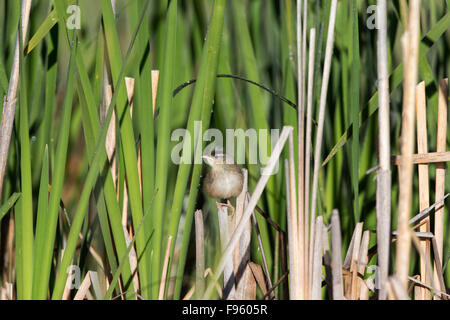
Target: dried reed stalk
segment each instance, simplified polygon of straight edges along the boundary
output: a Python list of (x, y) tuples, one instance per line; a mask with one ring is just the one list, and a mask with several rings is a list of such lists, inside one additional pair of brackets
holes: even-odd
[(29, 18), (32, 1), (30, 0), (22, 0), (21, 5), (21, 12), (20, 17), (22, 30), (18, 30), (15, 43), (14, 53), (9, 82), (8, 92), (3, 105), (0, 128), (0, 198), (2, 193), (6, 166), (9, 152), (9, 148), (14, 121), (16, 108), (18, 86), (20, 69), (20, 45), (19, 41), (22, 41), (22, 45), (25, 46), (25, 40), (29, 22)]
[[(251, 223), (249, 220), (246, 224), (246, 227), (239, 241), (239, 244), (234, 251), (234, 271), (236, 279), (236, 299), (243, 299), (245, 291), (245, 282), (242, 282), (241, 279), (244, 271), (245, 273), (246, 266), (250, 260), (250, 253), (251, 231)], [(244, 176), (243, 188), (240, 194), (237, 198), (236, 203), (236, 207), (235, 220), (237, 224), (241, 223), (241, 220), (244, 213), (246, 203), (246, 199), (248, 195), (248, 171), (245, 169), (241, 169)]]
[(355, 244), (356, 239), (359, 232), (359, 228), (357, 224), (355, 228), (356, 229), (354, 229), (350, 243), (344, 260), (343, 267), (345, 269), (350, 269), (352, 260), (352, 256)]
[(291, 244), (289, 244), (290, 254), (292, 254), (295, 262), (294, 269), (290, 271), (296, 273), (295, 280), (293, 284), (295, 292), (295, 300), (299, 300), (304, 299), (302, 287), (302, 276), (303, 266), (301, 262), (301, 258), (304, 252), (304, 247), (300, 247), (299, 234), (299, 219), (297, 207), (296, 194), (295, 173), (294, 154), (293, 135), (289, 135), (289, 178), (290, 186), (289, 184), (290, 200), (290, 220), (293, 224), (292, 229), (293, 238), (292, 236), (293, 246), (291, 251)]
[[(337, 4), (337, 0), (332, 0), (330, 11), (329, 25), (328, 28), (326, 48), (324, 65), (320, 97), (319, 112), (318, 126), (316, 138), (314, 160), (314, 167), (312, 189), (310, 220), (311, 221), (310, 228), (310, 245), (313, 241), (314, 237), (314, 225), (313, 221), (315, 221), (317, 200), (318, 184), (318, 177), (320, 166), (321, 147), (322, 143), (325, 113), (326, 102), (328, 87), (330, 73), (334, 39), (334, 33), (336, 18)], [(312, 254), (310, 251), (309, 256), (309, 264), (312, 265)]]
[(430, 212), (437, 206), (442, 202), (449, 196), (450, 196), (450, 193), (447, 193), (446, 195), (434, 203), (434, 204), (427, 208), (423, 210), (409, 220), (409, 224), (411, 225), (417, 223), (419, 223), (424, 219), (429, 216)]
[[(357, 270), (360, 275), (364, 275), (365, 271), (365, 267), (368, 263), (368, 249), (370, 237), (370, 231), (366, 230), (363, 234), (359, 253), (358, 262), (358, 266)], [(369, 296), (369, 289), (365, 284), (364, 279), (358, 277), (357, 284), (357, 294), (360, 300), (368, 300)]]
[(399, 300), (410, 300), (407, 290), (402, 283), (402, 281), (396, 276), (393, 276), (389, 277), (389, 282), (396, 299)]
[(420, 287), (422, 287), (426, 288), (430, 291), (433, 291), (434, 296), (438, 295), (442, 298), (444, 297), (448, 299), (450, 299), (450, 295), (437, 289), (422, 282), (418, 280), (413, 277), (409, 277), (409, 280)]
[[(133, 103), (132, 103), (134, 92), (134, 79), (129, 77), (125, 77), (125, 81), (128, 100), (128, 101), (130, 108), (130, 116), (132, 119), (133, 115)], [(123, 197), (122, 218), (122, 223), (125, 228), (127, 227), (128, 211), (128, 199), (127, 182), (125, 178), (123, 189), (124, 187)], [(115, 141), (115, 131), (114, 131), (110, 134), (114, 135), (114, 143)], [(142, 183), (140, 186), (142, 193)], [(139, 166), (139, 160), (138, 162), (138, 168)], [(109, 129), (108, 132), (109, 134)], [(115, 149), (115, 144), (114, 147)]]
[[(269, 287), (272, 287), (272, 283), (269, 270), (267, 261), (265, 253), (258, 223), (255, 213), (252, 214), (252, 219), (254, 224), (257, 237), (258, 241), (258, 246), (261, 253), (262, 258), (263, 262), (265, 276)], [(248, 202), (249, 201), (250, 195), (251, 194), (247, 193), (246, 206)], [(273, 292), (272, 294), (271, 292), (270, 297), (270, 298), (274, 298)]]
[(88, 272), (85, 276), (74, 298), (74, 300), (83, 300), (87, 295), (89, 291), (90, 285), (91, 287), (90, 271), (88, 271)]
[(196, 273), (195, 296), (198, 300), (203, 296), (205, 287), (205, 281), (204, 277), (205, 269), (205, 265), (204, 242), (205, 241), (204, 234), (204, 229), (202, 211), (198, 209), (195, 213), (195, 226), (196, 248)]
[[(298, 97), (298, 108), (297, 112), (298, 118), (298, 176), (297, 213), (297, 236), (299, 255), (298, 259), (296, 260), (298, 265), (298, 271), (299, 299), (304, 299), (305, 285), (305, 244), (303, 235), (304, 225), (304, 143), (304, 130), (305, 124), (304, 95), (305, 69), (304, 65), (305, 61), (305, 53), (306, 39), (302, 39), (301, 8), (301, 0), (297, 0), (297, 49)], [(306, 19), (306, 1), (303, 1), (305, 6), (304, 14)]]
[(324, 225), (322, 229), (322, 236), (323, 258), (323, 263), (325, 271), (325, 280), (328, 294), (331, 298), (332, 294), (332, 285), (331, 287), (332, 280), (331, 259), (329, 240), (329, 235), (328, 235), (330, 228), (331, 230), (331, 225), (329, 228)]
[(292, 135), (293, 129), (291, 126), (284, 126), (280, 136), (277, 142), (257, 184), (247, 207), (241, 220), (242, 222), (237, 227), (233, 234), (227, 247), (223, 253), (221, 258), (219, 261), (213, 281), (209, 284), (203, 298), (208, 298), (211, 294), (214, 287), (214, 282), (217, 281), (224, 269), (226, 261), (230, 257), (242, 234), (245, 229), (245, 223), (249, 220), (268, 181), (280, 156), (282, 150), (289, 136)]
[[(115, 186), (117, 180), (116, 165), (115, 148), (116, 144), (116, 120), (115, 111), (114, 111), (109, 125), (105, 142), (105, 146), (107, 154), (111, 172), (114, 183)], [(100, 122), (102, 126), (106, 118), (107, 109), (111, 102), (112, 96), (112, 86), (108, 84), (107, 80), (105, 78), (104, 82), (103, 98), (103, 102), (100, 107)], [(106, 72), (105, 70), (105, 75), (106, 78)]]
[(74, 298), (74, 300), (84, 300), (82, 299), (86, 298), (89, 300), (94, 300), (94, 298), (90, 292), (89, 290), (91, 286), (93, 287), (96, 297), (97, 300), (101, 300), (103, 299), (103, 295), (100, 289), (99, 283), (98, 276), (97, 272), (89, 271), (88, 271), (85, 276)]
[(157, 93), (159, 77), (159, 70), (151, 70), (152, 88), (152, 99), (153, 115), (155, 114), (156, 102)]
[[(424, 258), (425, 262), (425, 265), (428, 278), (432, 281), (432, 286), (429, 286), (434, 288), (433, 291), (436, 291), (436, 289), (439, 285), (437, 284), (440, 283), (433, 278), (431, 262), (429, 260), (425, 259), (425, 253), (422, 249), (420, 242), (419, 236), (417, 232), (412, 232), (410, 229), (410, 233), (412, 241), (416, 249), (420, 256)], [(428, 238), (429, 242), (430, 241), (434, 238), (434, 236), (430, 231)]]
[(343, 300), (344, 298), (343, 290), (342, 267), (342, 254), (341, 250), (342, 246), (341, 233), (340, 226), (339, 213), (337, 209), (334, 209), (332, 213), (331, 220), (331, 225), (332, 239), (331, 243), (332, 251), (332, 282), (333, 296), (333, 300)]
[(388, 61), (387, 50), (387, 15), (386, 0), (377, 0), (377, 18), (378, 28), (377, 51), (378, 88), (379, 98), (378, 120), (379, 126), (378, 131), (379, 153), (379, 163), (380, 167), (377, 174), (376, 213), (377, 211), (377, 230), (378, 260), (380, 283), (378, 299), (382, 300), (386, 299), (389, 261), (391, 223), (391, 180), (390, 157), (390, 129), (389, 110), (390, 110)]
[(315, 222), (315, 227), (314, 250), (313, 254), (312, 275), (311, 298), (313, 300), (321, 300), (322, 266), (322, 240), (323, 220), (323, 216), (318, 216)]
[(436, 236), (434, 236), (431, 240), (433, 249), (434, 263), (435, 268), (434, 270), (434, 274), (435, 280), (436, 278), (435, 283), (438, 283), (441, 291), (446, 292), (445, 279), (444, 281), (442, 266), (442, 261), (441, 256), (439, 253), (439, 248), (437, 243)]
[(407, 32), (403, 35), (402, 40), (404, 56), (404, 84), (403, 101), (401, 142), (400, 151), (402, 159), (399, 169), (399, 181), (398, 226), (399, 235), (397, 240), (396, 263), (396, 275), (405, 290), (407, 289), (410, 252), (411, 243), (408, 222), (410, 217), (412, 186), (413, 170), (412, 157), (414, 150), (414, 123), (415, 91), (418, 75), (418, 62), (420, 19), (420, 0), (410, 0), (410, 6), (408, 28)]
[[(439, 82), (438, 107), (437, 143), (437, 152), (446, 152), (447, 119), (447, 107), (448, 85), (448, 79), (444, 79)], [(444, 225), (444, 204), (435, 209), (434, 226), (434, 232), (436, 244), (436, 249), (438, 256), (443, 258), (443, 247)], [(436, 171), (435, 200), (439, 199), (443, 197), (445, 192), (445, 168), (446, 164), (444, 162), (436, 163)], [(442, 265), (438, 266), (435, 262), (434, 269), (434, 274), (433, 276), (435, 280), (439, 280), (438, 270)], [(445, 291), (445, 287), (440, 289)]]
[[(426, 109), (426, 103), (425, 82), (420, 82), (416, 88), (416, 105), (417, 127), (417, 150), (419, 154), (424, 154), (428, 152), (427, 141)], [(418, 164), (419, 186), (419, 210), (421, 211), (429, 207), (429, 187), (428, 164)], [(425, 252), (425, 257), (420, 257), (420, 277), (423, 282), (429, 284), (429, 279), (427, 278), (426, 265), (425, 259), (429, 259), (430, 255), (430, 245), (429, 241), (421, 241), (422, 250)], [(418, 292), (421, 300), (427, 299), (428, 300), (430, 296), (428, 291), (424, 288), (418, 288)], [(420, 228), (421, 232), (430, 232), (430, 220), (428, 216), (424, 221), (424, 223)]]
[[(281, 262), (280, 258), (281, 254), (280, 245), (280, 233), (277, 229), (275, 232), (274, 243), (274, 257), (273, 261), (275, 266), (279, 266), (283, 263)], [(283, 267), (279, 268), (275, 267), (273, 273), (273, 278), (276, 284), (278, 282), (280, 275), (280, 271)], [(274, 295), (277, 296), (279, 291), (278, 287), (271, 286), (273, 287), (269, 288), (270, 292), (274, 292)], [(273, 288), (274, 290), (270, 290)], [(287, 297), (288, 295), (284, 296)]]
[(305, 260), (305, 270), (306, 278), (305, 276), (306, 286), (306, 298), (308, 298), (310, 291), (309, 285), (311, 276), (310, 275), (310, 266), (308, 262), (309, 252), (309, 211), (309, 200), (310, 182), (311, 148), (311, 138), (313, 94), (314, 65), (315, 51), (315, 41), (316, 33), (314, 28), (310, 30), (309, 54), (307, 98), (306, 128), (305, 151), (305, 184), (304, 188), (305, 198), (304, 202), (305, 206), (304, 212), (305, 216), (304, 220), (305, 222), (304, 240), (305, 244), (305, 251), (306, 255)]
[[(412, 163), (415, 164), (427, 164), (431, 163), (448, 162), (450, 161), (450, 152), (430, 152), (426, 154), (413, 154), (412, 157)], [(392, 158), (392, 162), (396, 165), (400, 165), (402, 157), (400, 156), (396, 156)]]
[[(301, 68), (302, 66), (301, 73), (302, 77), (301, 88), (302, 97), (301, 99), (303, 111), (304, 111), (305, 94), (306, 82), (306, 58), (307, 46), (306, 48), (307, 42), (307, 28), (308, 6), (308, 0), (304, 0), (303, 15), (302, 46), (302, 54), (301, 58), (302, 63)], [(304, 118), (304, 113), (303, 115), (303, 120)]]
[(1, 288), (0, 299), (1, 300), (13, 300), (13, 284), (9, 282), (4, 282), (4, 283)]
[(292, 220), (293, 218), (291, 214), (291, 206), (290, 208), (291, 203), (290, 196), (290, 182), (289, 167), (289, 163), (287, 159), (285, 159), (285, 169), (286, 191), (287, 222), (288, 234), (288, 248), (289, 252), (288, 256), (289, 262), (289, 270), (292, 270), (289, 274), (289, 299), (295, 299), (296, 295), (295, 286), (297, 273), (295, 272), (296, 268), (295, 254), (294, 253), (296, 250), (295, 246), (296, 242), (294, 239), (295, 230), (295, 226)]
[(241, 278), (242, 288), (243, 291), (241, 297), (238, 299), (243, 300), (255, 300), (256, 298), (256, 286), (257, 282), (254, 274), (253, 271), (250, 266), (251, 266), (252, 262), (249, 262), (245, 267), (244, 271)]
[(190, 300), (194, 294), (196, 288), (194, 284), (188, 291), (184, 297), (183, 296), (182, 300)]
[[(233, 256), (230, 256), (225, 262), (224, 268), (223, 287), (223, 296), (225, 300), (234, 299), (235, 293), (235, 282), (234, 271)], [(222, 251), (224, 251), (229, 243), (231, 230), (230, 229), (230, 224), (227, 207), (217, 203), (220, 234), (220, 239)]]
[[(67, 300), (70, 298), (71, 284), (73, 280), (68, 270), (69, 275), (67, 278), (65, 287), (63, 293), (62, 300)], [(64, 249), (61, 250), (61, 255), (59, 256), (63, 257), (64, 255)], [(70, 272), (72, 272), (72, 269), (73, 259), (70, 268)]]
[[(267, 297), (269, 300), (273, 298), (273, 293), (268, 293), (268, 290), (266, 285), (265, 280), (268, 277), (264, 275), (264, 273), (263, 268), (258, 264), (251, 262), (249, 262), (248, 266), (251, 271), (253, 275), (253, 281), (257, 283), (261, 290), (263, 295)], [(255, 300), (256, 293), (255, 289), (255, 294), (252, 300)]]
[(158, 300), (163, 300), (165, 291), (168, 267), (170, 255), (170, 249), (172, 241), (172, 236), (169, 236), (168, 239), (163, 266), (159, 291), (158, 298)]
[(360, 250), (361, 244), (361, 240), (363, 228), (363, 222), (361, 222), (356, 225), (355, 232), (355, 239), (351, 257), (351, 262), (350, 266), (351, 276), (350, 289), (348, 295), (352, 300), (357, 300), (359, 297), (359, 292), (357, 291), (358, 269), (358, 261)]
[(337, 0), (332, 0), (327, 40), (325, 58), (322, 81), (319, 110), (319, 117), (315, 148), (314, 169), (312, 191), (311, 214), (312, 218), (311, 221), (315, 220), (318, 180), (318, 173), (320, 166), (320, 159), (321, 147), (323, 136), (323, 132), (325, 112), (326, 100), (328, 88), (328, 82), (330, 74), (331, 62), (333, 47), (337, 5)]

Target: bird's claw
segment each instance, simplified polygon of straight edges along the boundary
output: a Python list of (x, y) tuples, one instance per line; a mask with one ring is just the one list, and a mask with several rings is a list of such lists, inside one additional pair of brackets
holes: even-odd
[(229, 200), (227, 200), (227, 203), (216, 202), (216, 204), (219, 210), (224, 210), (224, 207), (227, 207), (231, 209), (228, 213), (229, 216), (233, 216), (235, 212), (235, 209), (231, 204)]

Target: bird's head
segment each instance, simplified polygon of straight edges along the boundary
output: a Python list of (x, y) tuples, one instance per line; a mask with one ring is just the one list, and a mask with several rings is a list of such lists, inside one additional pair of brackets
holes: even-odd
[(202, 157), (207, 164), (212, 167), (219, 166), (225, 164), (234, 164), (233, 157), (221, 151), (219, 152), (215, 152), (214, 154), (210, 155), (206, 155), (202, 156)]

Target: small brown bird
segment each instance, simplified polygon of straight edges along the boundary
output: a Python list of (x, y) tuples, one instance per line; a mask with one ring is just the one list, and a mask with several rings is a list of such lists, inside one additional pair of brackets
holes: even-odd
[(225, 153), (221, 152), (216, 152), (214, 155), (202, 157), (211, 168), (204, 181), (204, 190), (211, 198), (225, 199), (229, 199), (232, 197), (236, 197), (242, 192), (244, 178), (240, 167), (236, 165), (231, 157)]

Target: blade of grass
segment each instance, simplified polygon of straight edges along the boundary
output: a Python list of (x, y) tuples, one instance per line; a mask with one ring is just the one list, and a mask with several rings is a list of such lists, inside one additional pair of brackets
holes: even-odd
[[(79, 201), (70, 230), (64, 255), (59, 267), (60, 272), (58, 272), (55, 282), (55, 286), (52, 295), (52, 299), (59, 299), (62, 295), (67, 276), (66, 272), (61, 272), (61, 270), (66, 270), (70, 263), (75, 250), (78, 237), (89, 200), (90, 193), (97, 179), (99, 164), (106, 160), (106, 152), (98, 152), (99, 148), (104, 148), (105, 140), (114, 109), (113, 107), (116, 103), (120, 94), (124, 79), (124, 69), (133, 47), (136, 37), (138, 31), (145, 13), (143, 9), (137, 28), (134, 33), (129, 46), (124, 60), (121, 64), (121, 68), (116, 81), (115, 90), (108, 108), (107, 116), (101, 131), (94, 150), (91, 163)], [(146, 240), (142, 239), (142, 250), (145, 246)], [(144, 277), (141, 273), (141, 279)], [(140, 218), (139, 223), (143, 220)], [(113, 288), (112, 283), (110, 288)]]
[[(119, 261), (119, 265), (117, 270), (114, 274), (109, 288), (106, 293), (104, 297), (105, 300), (110, 300), (112, 296), (113, 290), (113, 288), (117, 283), (123, 267), (129, 259), (129, 254), (134, 245), (134, 244), (141, 229), (147, 216), (150, 211), (154, 198), (156, 195), (158, 191), (156, 189), (155, 192), (151, 201), (149, 205), (149, 209), (147, 210), (139, 224), (136, 229), (136, 231), (133, 237), (127, 247), (126, 251)], [(152, 232), (148, 240), (146, 241), (150, 241), (153, 234), (153, 232)]]
[[(58, 216), (58, 212), (61, 199), (66, 161), (70, 126), (74, 89), (75, 67), (75, 60), (74, 53), (76, 46), (72, 45), (67, 76), (67, 88), (64, 100), (57, 146), (55, 158), (55, 165), (53, 171), (52, 187), (50, 192), (49, 207), (46, 217), (46, 222), (41, 234), (36, 234), (36, 246), (33, 285), (33, 299), (46, 299), (48, 290), (53, 252), (53, 247), (55, 239)], [(60, 27), (64, 28), (63, 23), (60, 23)]]
[[(191, 170), (192, 156), (199, 158), (198, 150), (203, 147), (203, 143), (199, 144), (196, 140), (204, 134), (194, 132), (194, 122), (202, 119), (202, 130), (206, 130), (209, 126), (216, 81), (216, 77), (218, 65), (225, 9), (226, 0), (215, 0), (214, 7), (202, 53), (198, 74), (198, 79), (196, 83), (187, 125), (187, 129), (193, 136), (184, 139), (182, 161), (179, 166), (175, 188), (174, 197), (169, 220), (169, 235), (175, 236), (178, 230), (179, 223), (182, 207)], [(186, 260), (194, 211), (196, 205), (196, 201), (202, 165), (196, 164), (193, 171), (191, 180), (188, 207), (186, 213), (186, 222), (183, 233), (181, 250), (178, 264), (174, 295), (174, 299), (179, 299)], [(171, 253), (173, 257), (174, 246), (172, 244)]]
[(165, 48), (165, 58), (161, 69), (161, 73), (159, 81), (157, 99), (156, 103), (159, 107), (160, 112), (157, 127), (158, 129), (157, 136), (155, 178), (155, 187), (159, 190), (155, 200), (155, 204), (152, 209), (152, 225), (155, 231), (155, 238), (153, 242), (153, 254), (151, 272), (152, 281), (155, 285), (152, 288), (152, 297), (159, 297), (158, 292), (159, 283), (161, 279), (161, 257), (162, 246), (167, 242), (163, 240), (164, 224), (164, 216), (166, 200), (167, 182), (167, 178), (169, 163), (169, 143), (171, 127), (170, 124), (172, 109), (172, 94), (173, 88), (176, 45), (177, 17), (177, 7), (178, 3), (176, 0), (172, 0), (169, 5), (167, 17)]
[[(118, 231), (117, 226), (117, 216), (120, 220), (120, 211), (117, 204), (111, 178), (110, 177), (109, 172), (102, 171), (107, 169), (99, 170), (100, 175), (102, 173), (107, 176), (104, 181), (98, 181), (95, 187), (94, 193), (98, 212), (98, 217), (108, 260), (112, 273), (114, 273), (117, 268), (117, 264), (113, 247), (111, 236), (112, 233), (116, 241), (116, 248), (119, 254), (123, 252), (122, 246), (126, 248), (122, 230)], [(83, 126), (86, 144), (88, 152), (88, 157), (91, 158), (94, 151), (94, 144), (98, 136), (99, 126), (97, 117), (96, 116), (97, 121), (96, 126), (97, 132), (94, 138), (93, 129), (91, 125), (89, 108), (85, 98), (80, 91), (80, 87), (85, 87), (81, 84), (78, 88), (80, 103), (82, 110)], [(116, 206), (112, 205), (115, 209), (110, 210), (109, 215), (111, 221), (111, 233), (110, 231), (110, 224), (108, 220), (105, 198), (109, 198), (105, 194), (108, 190), (110, 195), (108, 203), (115, 202)], [(127, 275), (127, 271), (125, 268), (123, 276), (123, 281), (126, 285), (131, 276), (131, 270)], [(82, 68), (78, 68), (80, 79), (83, 79), (82, 73), (84, 73)], [(105, 184), (104, 189), (100, 187)]]
[[(433, 27), (427, 34), (422, 37), (419, 50), (419, 61), (425, 59), (429, 51), (437, 42), (450, 26), (450, 12), (447, 12)], [(346, 143), (352, 134), (352, 124), (351, 122), (336, 144), (334, 145), (324, 161), (322, 162), (322, 166), (325, 166)], [(369, 100), (367, 106), (360, 112), (359, 116), (361, 125), (375, 113), (378, 109), (378, 90)], [(404, 64), (401, 62), (389, 76), (390, 86), (390, 91), (391, 93), (399, 87), (403, 80), (403, 72)]]
[[(120, 90), (116, 85), (114, 88), (114, 94), (118, 91), (117, 102), (117, 117), (120, 124), (121, 150), (124, 160), (130, 206), (132, 215), (133, 225), (137, 226), (142, 219), (143, 213), (138, 171), (137, 162), (137, 155), (135, 145), (135, 141), (131, 117), (127, 107), (127, 98), (125, 86), (120, 86)], [(102, 0), (101, 4), (104, 24), (105, 36), (108, 51), (108, 55), (111, 65), (112, 79), (116, 84), (121, 70), (127, 66), (123, 64), (118, 35), (113, 12), (110, 1), (106, 0)], [(150, 255), (150, 250), (144, 251), (146, 247), (145, 240), (149, 231), (144, 228), (143, 232), (137, 237), (137, 256), (141, 260), (138, 266), (139, 270), (142, 293), (143, 298), (150, 298), (150, 281), (149, 277)], [(142, 11), (141, 21), (145, 11)]]
[[(231, 8), (232, 10), (238, 45), (245, 54), (243, 57), (243, 64), (245, 72), (249, 79), (256, 82), (260, 82), (259, 69), (251, 39), (247, 21), (246, 10), (244, 1), (231, 1)], [(251, 117), (248, 126), (257, 129), (269, 130), (269, 126), (266, 114), (263, 97), (260, 91), (254, 87), (249, 87), (248, 92), (250, 97)], [(272, 270), (272, 250), (266, 221), (258, 216), (258, 220), (264, 247), (270, 270)], [(271, 217), (277, 212), (277, 205), (279, 201), (277, 197), (278, 193), (275, 179), (274, 177), (269, 180), (267, 198), (269, 208), (268, 212)], [(255, 184), (258, 173), (258, 166), (254, 165), (248, 165), (249, 175), (249, 183), (250, 187)], [(267, 143), (267, 150), (271, 150), (271, 140), (268, 136)]]
[(360, 77), (360, 62), (359, 39), (358, 14), (356, 4), (356, 0), (352, 0), (351, 4), (352, 26), (352, 39), (351, 62), (351, 82), (350, 87), (351, 91), (350, 95), (351, 97), (350, 104), (352, 119), (352, 148), (351, 175), (354, 200), (354, 206), (353, 204), (355, 222), (359, 222), (360, 218), (359, 207), (359, 143), (360, 145), (359, 136), (359, 111)]
[[(109, 218), (112, 233), (114, 238), (114, 243), (119, 257), (126, 251), (126, 245), (121, 222), (121, 211), (117, 201), (114, 180), (110, 169), (109, 171), (109, 161), (102, 161), (98, 172), (103, 175), (103, 190), (101, 189), (96, 193), (98, 212), (106, 248), (111, 253), (108, 255), (113, 274), (116, 267), (115, 257), (113, 260), (112, 249), (109, 244), (109, 233), (108, 222), (104, 212), (107, 212)], [(90, 159), (95, 150), (95, 141), (97, 141), (101, 128), (94, 96), (92, 91), (87, 72), (82, 59), (81, 53), (77, 52), (77, 67), (82, 90), (84, 97), (81, 94), (81, 90), (79, 91), (82, 109), (86, 106), (87, 110), (83, 111), (83, 127), (85, 131), (87, 150)], [(122, 278), (124, 284), (128, 284), (131, 278), (131, 270), (129, 264), (124, 266)], [(100, 152), (107, 154), (103, 147)], [(103, 209), (106, 204), (102, 202), (106, 202), (107, 211)], [(104, 154), (102, 158), (107, 159)], [(127, 297), (133, 297), (128, 294)], [(99, 185), (95, 187), (99, 189)]]
[[(1, 58), (0, 59), (0, 88), (2, 93), (5, 92), (5, 94), (8, 90), (8, 79), (6, 74), (6, 70), (3, 62)], [(3, 94), (2, 95), (3, 97)]]
[(21, 193), (17, 192), (12, 194), (0, 208), (0, 222), (2, 219), (9, 211), (14, 205), (21, 195)]
[(52, 31), (46, 39), (45, 43), (47, 47), (48, 52), (46, 56), (45, 67), (45, 75), (44, 79), (45, 83), (44, 104), (43, 116), (41, 124), (36, 135), (36, 141), (32, 144), (33, 164), (32, 162), (33, 185), (39, 179), (41, 171), (39, 168), (42, 162), (42, 157), (46, 145), (52, 146), (50, 140), (52, 129), (52, 122), (54, 114), (53, 114), (56, 98), (56, 88), (58, 68), (57, 60), (58, 50), (58, 28)]
[[(148, 51), (147, 55), (144, 54), (141, 63), (140, 77), (136, 77), (135, 90), (135, 97), (134, 102), (136, 111), (139, 116), (138, 120), (141, 139), (140, 143), (141, 149), (142, 181), (142, 197), (145, 213), (147, 210), (153, 195), (155, 179), (155, 157), (154, 134), (155, 130), (154, 123), (154, 113), (156, 102), (156, 91), (152, 88), (157, 88), (158, 78), (154, 81), (151, 61), (151, 57), (150, 53), (152, 49), (149, 42), (149, 29), (147, 21), (143, 20), (143, 26), (139, 32), (137, 40), (137, 46), (142, 50)], [(139, 1), (136, 7), (136, 17), (143, 8), (143, 3)], [(152, 219), (147, 219), (145, 226), (147, 230), (152, 230)], [(159, 75), (159, 71), (155, 72)]]
[(57, 22), (58, 21), (57, 17), (57, 13), (55, 9), (50, 12), (50, 13), (31, 38), (28, 42), (27, 46), (25, 48), (25, 55), (26, 55), (30, 54), (33, 49), (41, 42), (50, 31)]
[(27, 87), (25, 75), (25, 61), (22, 52), (22, 48), (23, 40), (19, 41), (20, 55), (20, 72), (19, 99), (19, 119), (20, 127), (19, 131), (20, 141), (20, 157), (21, 179), (21, 210), (16, 212), (15, 218), (16, 253), (16, 268), (23, 268), (22, 272), (17, 274), (24, 277), (17, 277), (17, 295), (19, 299), (31, 299), (33, 278), (33, 214), (32, 191), (31, 162), (29, 128), (28, 114)]

